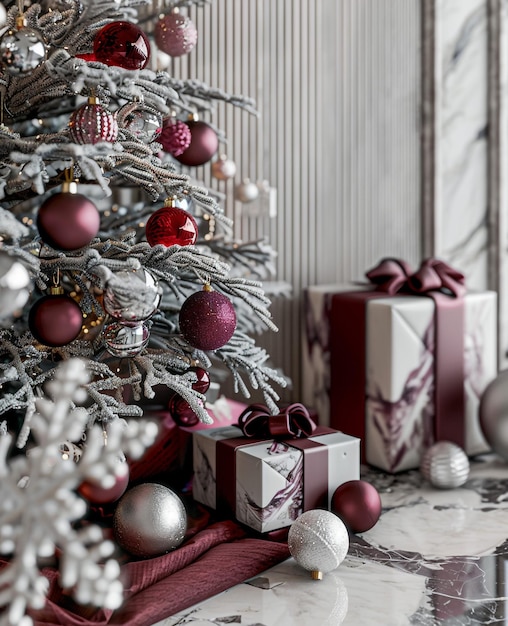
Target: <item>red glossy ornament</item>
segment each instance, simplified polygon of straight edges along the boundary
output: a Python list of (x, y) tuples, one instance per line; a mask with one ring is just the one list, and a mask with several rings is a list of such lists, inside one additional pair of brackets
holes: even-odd
[(164, 151), (173, 156), (176, 157), (182, 154), (190, 145), (192, 136), (188, 125), (180, 120), (176, 120), (172, 118), (164, 118), (163, 123), (162, 132), (157, 140), (162, 146)]
[(68, 124), (70, 137), (72, 141), (81, 145), (88, 144), (95, 144), (101, 142), (112, 142), (116, 141), (118, 134), (118, 125), (116, 119), (112, 113), (91, 97), (86, 104), (82, 106), (72, 113)]
[(114, 502), (120, 498), (125, 492), (129, 483), (129, 473), (127, 463), (126, 465), (127, 471), (120, 476), (116, 476), (114, 486), (107, 488), (103, 487), (101, 484), (94, 481), (84, 481), (78, 488), (78, 493), (91, 504), (100, 505)]
[(199, 419), (187, 401), (176, 393), (170, 400), (168, 404), (168, 409), (174, 422), (180, 426), (185, 427), (193, 427), (199, 423)]
[(189, 370), (195, 373), (197, 377), (197, 381), (191, 385), (194, 390), (200, 393), (205, 394), (208, 390), (210, 386), (210, 376), (207, 370), (197, 366), (189, 368)]
[(236, 327), (236, 313), (231, 301), (224, 295), (212, 290), (209, 286), (205, 286), (204, 290), (193, 294), (183, 303), (179, 316), (180, 331), (191, 346), (201, 350), (215, 350), (226, 344), (231, 338)]
[(197, 120), (190, 120), (186, 122), (191, 133), (191, 141), (189, 147), (181, 154), (175, 157), (181, 164), (189, 166), (197, 166), (202, 165), (209, 161), (218, 150), (219, 143), (217, 135), (213, 128), (204, 122)]
[(83, 317), (79, 305), (71, 298), (62, 294), (44, 296), (35, 302), (29, 313), (28, 326), (34, 338), (42, 344), (51, 347), (57, 347), (66, 345), (76, 339), (82, 329)]
[(144, 68), (148, 63), (150, 56), (150, 45), (147, 35), (136, 25), (126, 21), (117, 21), (106, 25), (95, 35), (93, 52), (97, 61), (110, 66), (118, 66), (128, 70), (139, 70)]
[(72, 183), (62, 186), (62, 192), (54, 194), (44, 201), (37, 214), (37, 227), (43, 242), (56, 249), (63, 250), (76, 250), (88, 245), (97, 234), (100, 226), (100, 215), (95, 204), (83, 195), (71, 192), (75, 187)]
[(188, 53), (193, 49), (197, 41), (197, 30), (194, 24), (189, 17), (182, 15), (176, 7), (171, 13), (161, 17), (155, 26), (154, 31), (154, 38), (157, 45), (160, 50), (173, 57), (178, 57)]
[(362, 480), (352, 480), (342, 484), (335, 491), (332, 497), (331, 506), (332, 512), (339, 516), (347, 527), (354, 533), (367, 531), (376, 524), (381, 514), (382, 506), (381, 499), (378, 492), (374, 486), (367, 482)]
[(146, 224), (145, 231), (146, 238), (151, 247), (160, 244), (166, 246), (178, 245), (182, 246), (193, 245), (196, 241), (198, 234), (198, 226), (193, 216), (183, 209), (175, 206), (164, 206), (151, 215)]

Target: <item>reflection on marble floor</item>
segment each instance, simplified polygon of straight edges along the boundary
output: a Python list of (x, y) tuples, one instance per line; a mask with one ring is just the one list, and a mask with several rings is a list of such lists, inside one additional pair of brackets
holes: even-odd
[(364, 470), (362, 477), (376, 486), (382, 497), (383, 513), (375, 527), (362, 535), (352, 536), (348, 556), (338, 569), (326, 575), (322, 581), (315, 581), (291, 559), (273, 568), (263, 575), (161, 622), (157, 626), (236, 624), (247, 626), (334, 626), (338, 624), (360, 626), (447, 625), (508, 624), (508, 464), (488, 455), (473, 462), (469, 480), (461, 489), (439, 491), (424, 483), (418, 470), (395, 476), (372, 470)]

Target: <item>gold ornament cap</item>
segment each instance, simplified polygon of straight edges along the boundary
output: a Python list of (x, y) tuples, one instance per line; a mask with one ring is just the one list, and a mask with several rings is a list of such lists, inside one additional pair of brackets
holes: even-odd
[(322, 580), (323, 578), (323, 572), (317, 570), (313, 570), (312, 572), (311, 570), (311, 578), (314, 580)]

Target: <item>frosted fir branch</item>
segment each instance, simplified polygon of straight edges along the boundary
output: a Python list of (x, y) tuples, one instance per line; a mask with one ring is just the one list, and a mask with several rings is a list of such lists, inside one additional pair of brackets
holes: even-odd
[(278, 413), (277, 404), (280, 398), (273, 388), (272, 382), (283, 388), (287, 386), (288, 380), (272, 368), (265, 365), (268, 355), (265, 350), (255, 345), (253, 339), (237, 330), (227, 344), (216, 351), (217, 357), (224, 362), (233, 375), (235, 393), (242, 393), (247, 399), (251, 395), (248, 387), (243, 380), (241, 373), (246, 371), (251, 388), (261, 390), (266, 403), (270, 411)]
[[(118, 608), (122, 601), (122, 587), (118, 580), (119, 566), (110, 560), (113, 544), (103, 538), (101, 529), (91, 526), (76, 531), (72, 523), (85, 515), (86, 504), (76, 493), (76, 488), (85, 480), (95, 480), (107, 489), (126, 471), (126, 465), (117, 461), (125, 448), (139, 457), (156, 438), (158, 426), (149, 422), (133, 425), (117, 423), (108, 429), (108, 446), (104, 445), (102, 428), (94, 427), (88, 433), (87, 442), (77, 463), (63, 459), (59, 448), (63, 442), (80, 440), (88, 419), (88, 411), (74, 404), (85, 399), (82, 387), (88, 380), (84, 362), (72, 360), (58, 366), (55, 379), (46, 386), (49, 397), (37, 399), (37, 412), (33, 418), (33, 437), (35, 443), (25, 457), (17, 456), (11, 461), (7, 461), (7, 445), (10, 435), (2, 436), (0, 448), (0, 467), (6, 469), (0, 482), (0, 552), (9, 555), (9, 562), (0, 574), (0, 602), (6, 609), (6, 625), (33, 624), (26, 611), (43, 607), (48, 587), (47, 581), (39, 572), (39, 560), (60, 553), (61, 581), (70, 587), (78, 601), (93, 602), (111, 609)], [(96, 594), (90, 591), (97, 587), (104, 590)], [(19, 481), (25, 475), (27, 480)]]

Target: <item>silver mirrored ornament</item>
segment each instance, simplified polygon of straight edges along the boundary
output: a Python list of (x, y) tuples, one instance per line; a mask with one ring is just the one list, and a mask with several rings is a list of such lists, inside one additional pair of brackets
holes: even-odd
[(19, 29), (10, 29), (3, 34), (0, 39), (0, 63), (5, 69), (7, 73), (13, 76), (18, 76), (26, 74), (38, 67), (46, 59), (47, 49), (42, 34), (38, 31), (28, 27), (23, 27)]
[(148, 144), (156, 140), (160, 135), (162, 131), (162, 117), (160, 113), (154, 109), (140, 102), (132, 102), (123, 106), (117, 111), (116, 115), (119, 128), (126, 129), (143, 142)]
[(109, 315), (122, 323), (135, 325), (147, 319), (156, 311), (162, 297), (162, 290), (157, 281), (148, 270), (141, 268), (134, 271), (120, 271), (115, 273), (108, 279), (104, 292), (104, 308)]
[(314, 509), (302, 513), (290, 527), (288, 535), (288, 548), (295, 561), (303, 568), (310, 571), (314, 579), (321, 579), (323, 574), (331, 571), (337, 568), (346, 556), (349, 548), (349, 534), (342, 520), (334, 514), (325, 510)]
[(29, 297), (32, 286), (31, 278), (27, 269), (23, 264), (14, 257), (5, 252), (0, 249), (0, 321), (4, 319), (9, 318), (19, 312), (27, 301)]
[(253, 182), (246, 178), (240, 183), (236, 186), (235, 191), (235, 199), (243, 203), (248, 203), (253, 201), (257, 199), (259, 195), (259, 189), (257, 185)]
[(187, 516), (185, 508), (179, 497), (171, 490), (165, 486), (154, 483), (145, 483), (129, 489), (119, 501), (115, 510), (113, 521), (114, 536), (118, 544), (128, 552), (136, 556), (149, 557), (160, 555), (174, 549), (180, 545), (184, 539), (187, 528)]
[(468, 479), (470, 468), (469, 459), (461, 447), (451, 442), (445, 441), (440, 441), (429, 447), (423, 454), (420, 466), (421, 473), (427, 481), (431, 483), (434, 487), (442, 489), (452, 489), (462, 486)]
[(480, 425), (484, 436), (487, 442), (495, 453), (499, 455), (503, 460), (508, 461), (508, 370), (504, 370), (499, 373), (495, 379), (491, 381), (485, 389), (481, 397), (479, 409), (479, 413)]
[(150, 334), (148, 329), (142, 322), (136, 326), (126, 325), (119, 322), (114, 322), (105, 326), (103, 332), (103, 336), (108, 352), (114, 356), (123, 358), (136, 356), (145, 348), (148, 343)]

